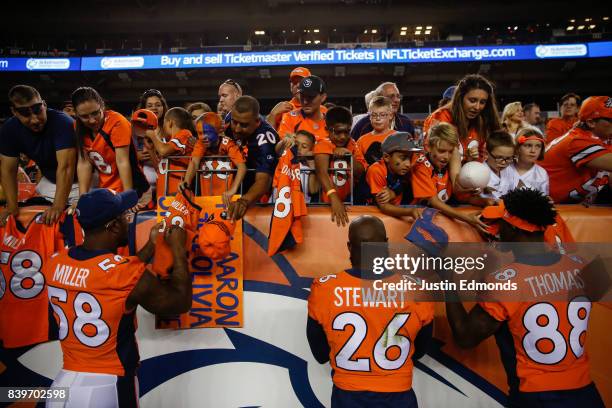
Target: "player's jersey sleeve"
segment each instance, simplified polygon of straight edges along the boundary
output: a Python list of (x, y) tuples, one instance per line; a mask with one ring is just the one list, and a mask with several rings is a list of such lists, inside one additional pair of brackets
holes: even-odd
[(194, 157), (202, 158), (206, 153), (206, 148), (203, 142), (200, 138), (198, 138), (195, 143), (191, 156)]
[(115, 148), (129, 146), (132, 142), (131, 136), (132, 132), (131, 125), (129, 121), (124, 117), (118, 113), (112, 111), (112, 115), (108, 118), (109, 126), (108, 130), (105, 129), (110, 136), (111, 141)]
[(419, 153), (412, 168), (411, 182), (412, 184), (413, 196), (415, 200), (420, 199), (431, 198), (437, 194), (437, 190), (435, 185), (435, 181), (432, 177), (432, 169), (430, 163), (425, 156)]
[(592, 160), (611, 152), (602, 142), (600, 139), (588, 134), (580, 132), (571, 140), (568, 147), (568, 151), (571, 162), (575, 167), (580, 168), (584, 166)]
[(387, 180), (386, 175), (384, 169), (384, 164), (379, 162), (369, 167), (366, 173), (366, 181), (370, 189), (371, 194), (376, 195), (386, 187), (387, 187)]
[(247, 162), (240, 148), (236, 144), (236, 143), (227, 137), (223, 137), (221, 140), (220, 152), (221, 154), (229, 157), (232, 162), (235, 166), (242, 163)]
[(327, 303), (325, 298), (324, 293), (325, 292), (323, 287), (324, 283), (321, 282), (321, 279), (325, 279), (329, 277), (325, 277), (313, 279), (311, 286), (311, 290), (310, 294), (308, 298), (308, 316), (315, 320), (324, 327), (326, 322), (325, 313), (327, 307)]
[(133, 256), (123, 257), (119, 255), (115, 255), (112, 261), (116, 266), (115, 268), (110, 268), (106, 276), (109, 288), (126, 292), (131, 292), (146, 269), (146, 265), (137, 257)]
[(552, 140), (561, 136), (567, 131), (566, 127), (563, 121), (558, 118), (554, 118), (549, 121), (546, 126), (546, 136), (548, 141), (552, 141)]
[(421, 327), (425, 326), (433, 321), (434, 315), (434, 304), (430, 302), (416, 302), (415, 305), (415, 312), (417, 313), (421, 323)]

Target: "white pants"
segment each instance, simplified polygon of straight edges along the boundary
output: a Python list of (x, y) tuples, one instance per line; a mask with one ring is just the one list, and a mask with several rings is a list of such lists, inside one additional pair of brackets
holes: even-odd
[[(121, 400), (123, 406), (138, 406), (138, 384), (137, 377), (119, 377), (115, 375), (94, 373), (77, 372), (62, 369), (56, 377), (51, 387), (69, 387), (69, 397), (67, 401), (63, 402), (46, 402), (46, 408), (118, 408)], [(134, 401), (134, 404), (130, 404), (125, 401)], [(135, 388), (126, 389), (133, 386)], [(125, 394), (133, 394), (130, 396)]]
[[(36, 187), (36, 193), (52, 203), (54, 202), (56, 190), (56, 184), (52, 182), (43, 176), (39, 182)], [(79, 192), (78, 183), (72, 184), (68, 199), (68, 204), (71, 204), (79, 199)]]

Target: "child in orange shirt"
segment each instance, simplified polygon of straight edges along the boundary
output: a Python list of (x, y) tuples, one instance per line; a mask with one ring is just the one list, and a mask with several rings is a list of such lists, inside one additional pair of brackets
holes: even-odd
[(370, 101), (369, 108), (369, 113), (373, 131), (363, 135), (357, 140), (357, 144), (364, 156), (368, 164), (371, 165), (379, 161), (382, 157), (381, 145), (387, 136), (395, 132), (390, 128), (393, 120), (392, 102), (389, 98), (382, 96), (377, 96)]
[(423, 209), (413, 208), (404, 208), (400, 206), (405, 188), (406, 183), (410, 183), (408, 178), (411, 168), (411, 164), (413, 153), (422, 150), (417, 148), (411, 139), (411, 135), (406, 132), (396, 132), (386, 138), (382, 145), (383, 156), (381, 160), (369, 167), (366, 176), (366, 181), (370, 189), (370, 192), (382, 213), (388, 215), (396, 217), (409, 216), (416, 218), (420, 217)]
[(460, 212), (445, 203), (452, 196), (452, 183), (449, 175), (448, 164), (455, 148), (459, 145), (456, 127), (444, 122), (440, 122), (430, 128), (427, 139), (428, 144), (427, 152), (418, 153), (413, 160), (411, 180), (414, 200), (413, 204), (427, 205), (438, 210), (449, 217), (461, 220), (484, 232), (486, 225), (474, 214), (468, 214)]
[[(199, 181), (200, 189), (199, 193), (203, 195), (221, 195), (225, 206), (228, 206), (232, 196), (237, 193), (247, 172), (246, 160), (242, 152), (233, 140), (225, 136), (219, 136), (222, 128), (219, 116), (212, 112), (206, 112), (195, 120), (198, 135), (198, 139), (190, 160), (183, 182), (190, 186), (198, 168), (205, 170), (232, 170), (232, 164), (237, 170), (235, 178), (231, 172), (225, 173), (221, 172), (215, 173), (210, 172), (201, 174)], [(230, 159), (213, 158), (213, 156), (228, 156)], [(206, 159), (201, 165), (202, 158)]]
[[(358, 182), (367, 167), (367, 163), (355, 141), (349, 136), (352, 123), (352, 115), (348, 109), (344, 107), (336, 106), (328, 110), (326, 117), (326, 126), (329, 133), (329, 138), (319, 140), (315, 145), (314, 150), (316, 175), (323, 188), (322, 201), (331, 203), (332, 219), (339, 226), (348, 224), (348, 218), (343, 202), (350, 194), (351, 190), (350, 179), (350, 159), (337, 158), (337, 156), (352, 156), (352, 170), (354, 185)], [(346, 171), (337, 171), (339, 169), (346, 169)], [(330, 172), (330, 168), (336, 171)]]
[[(156, 135), (146, 134), (151, 141), (157, 154), (162, 158), (158, 165), (157, 171), (158, 175), (157, 182), (157, 195), (175, 195), (179, 184), (184, 172), (187, 168), (189, 163), (189, 158), (184, 156), (190, 156), (195, 144), (197, 132), (196, 132), (190, 115), (184, 108), (176, 107), (169, 110), (164, 117), (162, 136), (161, 138)], [(183, 156), (179, 158), (172, 158), (169, 156)]]

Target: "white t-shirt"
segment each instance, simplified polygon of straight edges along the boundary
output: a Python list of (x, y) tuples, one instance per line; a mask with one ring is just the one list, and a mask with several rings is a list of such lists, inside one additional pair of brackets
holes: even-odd
[(516, 188), (521, 188), (525, 187), (537, 190), (548, 196), (549, 194), (549, 177), (545, 169), (537, 164), (534, 164), (531, 169), (530, 169), (522, 175), (520, 175), (514, 163), (504, 170), (508, 170), (509, 190), (512, 190)]
[(501, 171), (499, 177), (491, 168), (489, 183), (487, 184), (487, 188), (492, 190), (491, 193), (482, 193), (480, 197), (487, 198), (492, 198), (497, 200), (501, 198), (506, 193), (511, 190), (509, 182), (510, 182), (509, 171), (510, 166)]

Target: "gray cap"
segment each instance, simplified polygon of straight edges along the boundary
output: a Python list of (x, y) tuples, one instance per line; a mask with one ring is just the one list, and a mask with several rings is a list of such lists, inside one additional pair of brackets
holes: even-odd
[(391, 154), (396, 151), (416, 152), (423, 150), (418, 148), (412, 139), (412, 135), (407, 132), (397, 132), (388, 136), (383, 142), (381, 147), (383, 153)]

